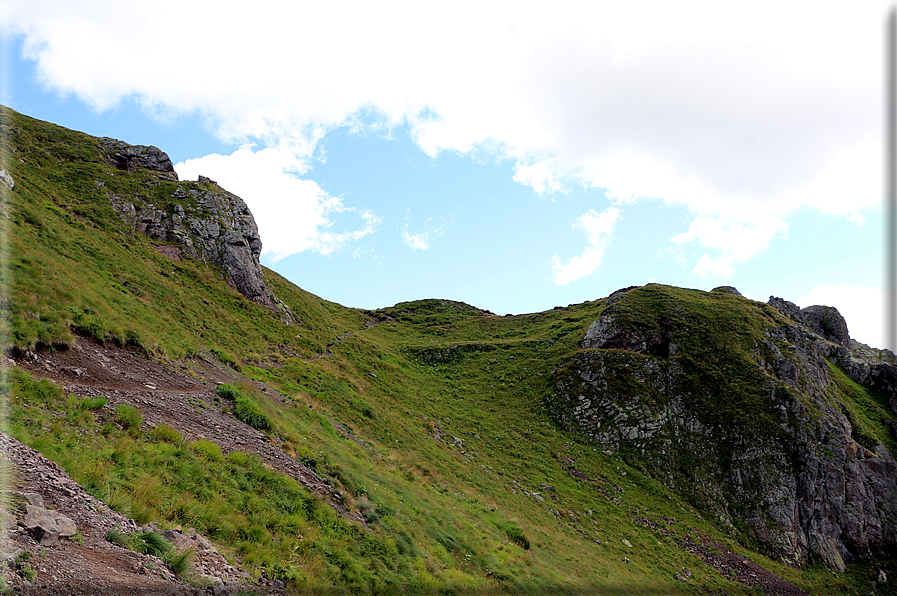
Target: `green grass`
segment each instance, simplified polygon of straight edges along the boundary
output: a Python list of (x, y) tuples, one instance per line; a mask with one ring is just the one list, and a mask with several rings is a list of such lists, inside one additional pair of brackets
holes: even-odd
[(193, 554), (191, 549), (179, 552), (159, 532), (137, 532), (130, 534), (126, 534), (112, 530), (106, 533), (107, 540), (125, 548), (144, 554), (152, 555), (162, 559), (165, 564), (169, 566), (176, 576), (184, 578), (189, 567)]
[[(338, 500), (364, 518), (365, 526), (343, 518), (294, 480), (272, 470), (252, 453), (223, 453), (213, 438), (188, 442), (177, 429), (162, 424), (147, 428), (137, 408), (69, 397), (58, 387), (13, 368), (7, 380), (8, 431), (61, 465), (92, 494), (142, 523), (192, 526), (214, 541), (220, 551), (250, 572), (283, 579), (292, 591), (456, 594), (487, 591), (525, 593), (753, 593), (710, 569), (679, 545), (683, 537), (702, 531), (813, 593), (838, 593), (869, 585), (865, 567), (837, 577), (814, 565), (797, 570), (766, 558), (717, 527), (686, 491), (674, 492), (651, 475), (653, 467), (627, 453), (609, 452), (556, 425), (550, 396), (558, 378), (573, 365), (586, 329), (605, 310), (605, 299), (539, 313), (501, 317), (459, 302), (431, 299), (406, 302), (372, 312), (346, 308), (303, 291), (267, 269), (267, 285), (297, 316), (293, 327), (229, 288), (217, 272), (191, 260), (169, 261), (146, 238), (128, 229), (112, 209), (107, 192), (131, 202), (169, 208), (174, 188), (196, 184), (161, 181), (150, 171), (122, 172), (104, 164), (95, 139), (1, 109), (0, 120), (18, 131), (0, 138), (0, 153), (18, 185), (13, 193), (1, 186), (3, 216), (8, 218), (10, 292), (1, 305), (10, 324), (10, 340), (18, 350), (65, 349), (87, 336), (181, 363), (187, 371), (202, 378), (202, 359), (219, 362), (282, 392), (286, 399), (274, 399), (246, 382), (216, 387), (221, 405), (321, 476)], [(756, 433), (773, 437), (779, 428), (765, 401), (764, 378), (752, 367), (754, 344), (779, 318), (770, 307), (734, 296), (649, 284), (616, 304), (625, 324), (648, 329), (665, 315), (685, 339), (676, 363), (685, 370), (695, 408), (712, 424), (733, 420)], [(880, 399), (836, 375), (836, 391), (862, 439), (887, 442)], [(673, 578), (684, 567), (694, 574), (687, 584)], [(616, 380), (622, 392), (634, 380), (622, 375)], [(738, 402), (717, 399), (720, 394), (740, 396)], [(666, 520), (652, 529), (643, 519)], [(607, 358), (641, 358), (620, 353)]]

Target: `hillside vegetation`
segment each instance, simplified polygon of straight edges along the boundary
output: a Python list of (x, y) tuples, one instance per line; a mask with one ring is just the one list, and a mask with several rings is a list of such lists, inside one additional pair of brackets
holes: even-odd
[[(288, 592), (664, 594), (757, 594), (762, 588), (736, 581), (736, 573), (706, 563), (708, 553), (732, 551), (811, 594), (867, 593), (876, 568), (884, 568), (894, 580), (877, 586), (878, 593), (896, 593), (897, 565), (883, 553), (853, 559), (845, 573), (831, 573), (819, 556), (786, 556), (741, 517), (743, 511), (762, 516), (751, 491), (728, 490), (725, 467), (754, 439), (781, 446), (791, 439), (769, 392), (806, 405), (795, 415), (820, 416), (816, 401), (757, 363), (791, 347), (775, 330), (790, 328), (786, 317), (770, 306), (737, 296), (650, 284), (616, 297), (611, 312), (608, 298), (527, 315), (501, 317), (456, 301), (421, 299), (373, 311), (347, 308), (305, 292), (269, 269), (264, 271), (266, 286), (292, 313), (296, 324), (286, 324), (271, 308), (247, 299), (224, 280), (220, 271), (191, 259), (173, 260), (157, 248), (166, 244), (129, 229), (113, 206), (113, 196), (172, 210), (174, 189), (200, 188), (199, 182), (178, 182), (147, 169), (122, 170), (110, 163), (96, 138), (1, 109), (0, 166), (16, 181), (13, 190), (0, 183), (5, 238), (3, 298), (9, 356), (65, 351), (92, 341), (113, 345), (174, 366), (208, 385), (208, 406), (236, 417), (320, 477), (333, 491), (325, 497), (249, 452), (223, 452), (212, 436), (198, 440), (181, 428), (144, 422), (148, 413), (85, 400), (19, 367), (5, 368), (6, 432), (61, 464), (91, 494), (142, 523), (194, 526), (247, 572), (285, 581)], [(740, 427), (742, 435), (708, 433), (691, 443), (643, 444), (619, 437), (609, 442), (577, 417), (585, 389), (570, 389), (598, 365), (623, 367), (608, 377), (613, 396), (639, 396), (657, 412), (677, 393), (708, 428)], [(847, 413), (858, 445), (886, 460), (896, 449), (888, 425), (895, 417), (882, 392), (852, 382), (830, 358), (834, 383), (820, 394)], [(628, 345), (612, 349), (583, 348), (584, 335), (608, 308), (620, 329), (638, 329), (645, 336), (669, 323), (679, 351), (652, 354)], [(676, 391), (645, 389), (654, 373), (676, 382)], [(210, 361), (232, 380), (221, 386), (207, 372)], [(774, 465), (760, 456), (757, 466)]]

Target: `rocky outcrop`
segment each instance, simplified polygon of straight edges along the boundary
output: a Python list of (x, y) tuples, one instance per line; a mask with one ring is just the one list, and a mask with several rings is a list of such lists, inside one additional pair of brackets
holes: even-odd
[(131, 145), (115, 139), (104, 137), (99, 139), (100, 146), (108, 163), (119, 169), (134, 172), (136, 168), (143, 168), (161, 173), (163, 177), (173, 180), (179, 180), (169, 156), (158, 148), (153, 146)]
[(6, 172), (3, 168), (0, 168), (0, 181), (4, 184), (11, 190), (13, 190), (15, 186), (14, 180), (10, 174)]
[(801, 310), (804, 318), (805, 325), (810, 328), (813, 332), (829, 341), (844, 347), (850, 346), (850, 338), (846, 321), (840, 314), (836, 308), (826, 306), (816, 305), (807, 307)]
[(820, 352), (837, 364), (854, 382), (882, 393), (888, 399), (891, 410), (897, 414), (897, 356), (888, 350), (877, 350), (850, 338), (846, 321), (835, 307), (815, 305), (801, 309), (791, 302), (771, 296), (768, 303), (786, 316), (820, 337), (839, 346), (838, 350), (819, 346)]
[(879, 392), (885, 396), (889, 403), (890, 409), (897, 415), (897, 357), (888, 350), (878, 350), (861, 343), (851, 340), (848, 348), (841, 347), (833, 352), (831, 356), (832, 360), (837, 363), (852, 380), (859, 384)]
[(768, 303), (789, 318), (807, 327), (816, 334), (829, 341), (845, 347), (850, 345), (850, 338), (846, 321), (836, 308), (827, 306), (815, 305), (801, 309), (795, 304), (777, 297), (771, 296)]
[[(801, 562), (816, 555), (837, 571), (856, 558), (882, 555), (897, 549), (897, 464), (889, 450), (861, 426), (826, 359), (841, 366), (856, 383), (886, 391), (897, 385), (892, 354), (852, 343), (845, 347), (846, 325), (837, 310), (829, 307), (801, 308), (777, 298), (769, 303), (791, 320), (763, 311), (764, 305), (744, 300), (740, 318), (715, 309), (709, 294), (694, 292), (694, 304), (686, 304), (658, 286), (647, 286), (615, 300), (585, 332), (581, 351), (557, 372), (549, 406), (559, 424), (622, 454), (632, 465), (640, 466), (728, 526), (745, 528), (776, 554)], [(633, 314), (639, 304), (654, 304), (653, 312)], [(761, 315), (763, 324), (752, 329), (752, 311)], [(732, 327), (740, 319), (744, 328)]]
[(713, 292), (724, 293), (737, 296), (743, 296), (735, 287), (731, 286), (720, 286), (710, 290)]
[[(206, 177), (202, 183), (182, 183), (170, 194), (170, 201), (163, 205), (151, 203), (136, 204), (115, 195), (109, 195), (112, 206), (130, 229), (144, 234), (156, 240), (177, 245), (180, 253), (218, 269), (231, 286), (251, 300), (278, 313), (283, 321), (291, 324), (296, 321), (289, 308), (267, 288), (259, 258), (262, 251), (262, 244), (256, 223), (246, 203), (238, 197), (218, 186)], [(179, 257), (167, 251), (162, 254)]]

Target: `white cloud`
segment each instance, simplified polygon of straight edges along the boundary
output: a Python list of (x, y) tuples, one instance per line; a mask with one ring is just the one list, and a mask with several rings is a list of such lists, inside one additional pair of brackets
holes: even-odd
[(414, 234), (409, 233), (407, 227), (405, 227), (402, 232), (403, 241), (411, 248), (417, 250), (425, 250), (429, 248), (429, 241), (428, 234), (425, 232)]
[[(36, 62), (40, 80), (49, 88), (77, 96), (99, 110), (112, 108), (125, 97), (137, 98), (152, 114), (199, 112), (222, 139), (258, 142), (262, 147), (292, 148), (301, 159), (329, 129), (355, 121), (359, 109), (381, 115), (380, 127), (408, 121), (421, 148), (431, 155), (447, 150), (465, 153), (485, 148), (516, 163), (514, 179), (540, 192), (558, 192), (568, 178), (603, 189), (619, 203), (656, 199), (687, 207), (696, 217), (686, 236), (714, 248), (717, 228), (750, 229), (761, 240), (770, 234), (765, 218), (782, 222), (804, 207), (861, 221), (864, 208), (880, 202), (882, 37), (886, 2), (855, 3), (763, 2), (555, 2), (550, 10), (537, 3), (456, 1), (449, 5), (411, 3), (256, 3), (248, 10), (210, 10), (205, 3), (163, 1), (138, 12), (127, 3), (5, 0), (0, 16), (2, 33), (25, 35), (25, 55)], [(732, 248), (700, 257), (695, 271), (725, 275), (751, 252)], [(320, 206), (310, 212), (320, 230), (326, 203), (308, 186), (303, 204)], [(286, 166), (296, 160), (279, 151)]]
[(763, 251), (775, 235), (787, 232), (787, 223), (773, 216), (756, 218), (752, 221), (746, 222), (736, 219), (699, 216), (691, 222), (688, 231), (674, 236), (670, 239), (674, 246), (692, 243), (697, 243), (719, 255), (712, 257), (709, 252), (702, 255), (691, 272), (704, 277), (709, 276), (728, 277), (734, 274), (734, 266)]
[(432, 217), (426, 219), (422, 231), (415, 233), (409, 232), (409, 226), (410, 210), (406, 215), (406, 221), (401, 232), (402, 238), (406, 245), (415, 250), (424, 250), (428, 249), (432, 240), (442, 234), (445, 230), (448, 224), (445, 220), (440, 218), (438, 226), (434, 221)]
[[(239, 196), (247, 203), (255, 218), (264, 242), (263, 251), (275, 261), (296, 253), (312, 249), (324, 255), (334, 251), (349, 242), (357, 240), (373, 232), (382, 219), (369, 212), (344, 206), (341, 197), (331, 197), (313, 181), (297, 178), (308, 167), (295, 147), (268, 148), (254, 151), (252, 145), (245, 145), (230, 155), (213, 154), (176, 164), (175, 168), (181, 180), (195, 180), (201, 174), (217, 181), (222, 187)], [(335, 225), (332, 216), (341, 213), (353, 213), (362, 219), (362, 226), (355, 230), (335, 232), (331, 228)]]
[(616, 223), (621, 217), (619, 208), (611, 207), (600, 213), (590, 210), (578, 218), (572, 227), (586, 231), (588, 245), (583, 253), (570, 259), (566, 264), (562, 263), (559, 257), (555, 255), (552, 259), (553, 276), (556, 285), (564, 285), (582, 278), (591, 274), (599, 267), (604, 255), (605, 250), (611, 238)]
[(885, 307), (884, 292), (878, 288), (843, 285), (821, 285), (815, 287), (804, 296), (794, 302), (802, 308), (813, 305), (835, 306), (846, 320), (851, 338), (876, 348), (883, 348), (885, 343), (884, 330)]
[(517, 163), (514, 170), (513, 180), (521, 184), (532, 187), (534, 191), (540, 194), (547, 192), (552, 193), (563, 192), (564, 187), (561, 181), (559, 180), (557, 171), (550, 162), (542, 161), (529, 164), (524, 164), (522, 161)]

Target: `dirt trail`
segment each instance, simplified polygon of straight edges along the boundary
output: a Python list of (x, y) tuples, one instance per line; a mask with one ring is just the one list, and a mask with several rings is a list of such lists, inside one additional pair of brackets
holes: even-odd
[[(312, 470), (269, 442), (264, 434), (222, 411), (214, 391), (216, 384), (248, 379), (218, 363), (211, 357), (194, 359), (184, 362), (162, 362), (147, 359), (139, 354), (110, 345), (100, 344), (90, 339), (81, 338), (72, 349), (54, 352), (29, 352), (17, 358), (15, 363), (36, 376), (50, 379), (78, 397), (106, 397), (109, 403), (96, 413), (101, 416), (111, 416), (118, 404), (129, 404), (139, 409), (147, 426), (163, 423), (176, 429), (188, 440), (207, 439), (218, 444), (224, 454), (234, 451), (259, 453), (263, 461), (275, 469), (289, 475), (317, 494), (325, 498), (338, 513), (363, 523), (359, 514), (350, 512), (336, 500), (333, 489)], [(275, 400), (287, 398), (263, 383), (252, 383)]]

